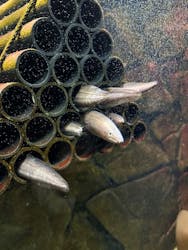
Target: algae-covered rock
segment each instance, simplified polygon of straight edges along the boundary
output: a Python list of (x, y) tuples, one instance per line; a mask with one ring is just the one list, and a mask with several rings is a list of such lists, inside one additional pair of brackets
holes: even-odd
[(110, 186), (110, 181), (108, 177), (105, 173), (104, 169), (100, 168), (95, 165), (93, 161), (81, 162), (80, 162), (76, 160), (69, 166), (71, 167), (68, 168), (62, 173), (63, 175), (69, 183), (70, 187), (70, 196), (73, 196), (77, 201), (82, 202), (88, 199), (89, 197)]
[(4, 195), (0, 202), (0, 212), (2, 216), (0, 218), (0, 249), (12, 250), (14, 245), (14, 250), (24, 250), (43, 249), (48, 250), (52, 249), (57, 250), (61, 249), (64, 237), (63, 236), (71, 217), (71, 208), (67, 200), (55, 193), (49, 190), (42, 190), (39, 188), (27, 188), (30, 186), (23, 186), (19, 187), (15, 187)]
[(167, 164), (169, 161), (167, 154), (162, 150), (160, 146), (155, 143), (151, 139), (148, 135), (147, 137), (144, 142), (143, 142), (139, 144), (133, 143), (126, 148), (122, 153), (121, 157), (118, 157), (110, 162), (110, 163), (106, 165), (106, 170), (108, 174), (114, 181), (118, 183), (125, 182), (126, 180), (134, 178), (150, 172), (160, 166)]
[(173, 242), (171, 237), (166, 238), (165, 235), (171, 226), (175, 219), (177, 211), (176, 199), (177, 197), (176, 188), (176, 182), (169, 168), (164, 168), (145, 177), (102, 192), (88, 201), (87, 206), (90, 211), (111, 234), (124, 245), (125, 249), (132, 250), (138, 249), (151, 250), (162, 250), (171, 249), (173, 245)]
[(63, 249), (76, 250), (97, 250), (95, 249), (102, 250), (124, 250), (123, 246), (119, 243), (112, 237), (103, 229), (91, 219), (89, 214), (86, 212), (79, 212), (74, 216), (69, 229), (67, 233), (66, 232), (66, 237), (63, 245)]

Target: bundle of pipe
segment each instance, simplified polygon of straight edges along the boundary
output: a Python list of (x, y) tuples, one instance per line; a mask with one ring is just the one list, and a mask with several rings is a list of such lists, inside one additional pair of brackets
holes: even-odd
[[(106, 153), (112, 151), (114, 144), (118, 144), (122, 147), (127, 147), (132, 140), (139, 142), (143, 140), (146, 132), (146, 126), (139, 118), (139, 109), (135, 101), (140, 98), (143, 92), (155, 86), (157, 82), (143, 83), (128, 83), (121, 85), (124, 75), (124, 64), (121, 59), (113, 54), (113, 37), (103, 26), (103, 11), (97, 0), (37, 0), (35, 6), (22, 24), (19, 34), (11, 45), (5, 58), (1, 63), (0, 80), (1, 78), (0, 92), (0, 193), (6, 190), (12, 178), (21, 183), (25, 183), (29, 180), (52, 187), (65, 193), (69, 191), (68, 183), (55, 171), (64, 169), (71, 163), (73, 156), (82, 161), (89, 159), (96, 152)], [(9, 0), (0, 5), (0, 51), (3, 52), (10, 40), (14, 35), (16, 25), (19, 20), (27, 11), (30, 2), (26, 0)]]

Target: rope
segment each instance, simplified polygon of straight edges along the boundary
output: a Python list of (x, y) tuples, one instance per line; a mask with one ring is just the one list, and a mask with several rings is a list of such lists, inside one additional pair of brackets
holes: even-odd
[(20, 18), (15, 28), (11, 34), (10, 38), (7, 42), (0, 56), (0, 71), (2, 71), (2, 66), (5, 59), (8, 51), (9, 49), (12, 45), (16, 39), (20, 34), (20, 32), (23, 26), (25, 20), (33, 9), (35, 8), (37, 0), (30, 0), (26, 9), (25, 13)]

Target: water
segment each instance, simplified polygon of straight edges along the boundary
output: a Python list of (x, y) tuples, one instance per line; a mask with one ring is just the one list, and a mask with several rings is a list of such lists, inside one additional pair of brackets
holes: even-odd
[(147, 126), (147, 134), (145, 140), (140, 143), (133, 142), (126, 148), (115, 147), (112, 153), (108, 154), (97, 153), (88, 162), (81, 162), (74, 160), (68, 168), (62, 172), (63, 177), (68, 181), (71, 188), (70, 194), (66, 197), (53, 191), (29, 184), (21, 185), (13, 182), (9, 189), (0, 197), (0, 249), (9, 250), (52, 250), (167, 250), (172, 250), (175, 246), (175, 234), (173, 224), (178, 213), (180, 203), (179, 192), (184, 197), (187, 191), (185, 171), (188, 166), (188, 115), (187, 111), (188, 103), (187, 61), (188, 57), (187, 42), (187, 16), (186, 1), (180, 0), (167, 0), (161, 1), (147, 0), (143, 1), (135, 0), (128, 1), (118, 0), (100, 0), (105, 15), (104, 24), (114, 39), (114, 54), (122, 58), (126, 65), (125, 81), (147, 81), (158, 80), (159, 85), (144, 95), (137, 103), (141, 111), (140, 118)]

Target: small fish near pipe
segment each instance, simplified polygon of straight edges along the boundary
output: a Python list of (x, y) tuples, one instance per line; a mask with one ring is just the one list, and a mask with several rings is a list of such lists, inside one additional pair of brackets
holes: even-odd
[(27, 155), (26, 159), (22, 162), (18, 170), (19, 175), (28, 180), (32, 181), (41, 185), (41, 184), (49, 187), (55, 189), (64, 193), (68, 193), (69, 191), (69, 186), (66, 180), (59, 174), (48, 164), (41, 160), (31, 155)]
[(131, 94), (136, 93), (134, 94), (138, 93), (141, 93), (151, 89), (152, 88), (158, 84), (158, 82), (157, 81), (153, 81), (151, 82), (142, 83), (136, 82), (131, 82), (123, 84), (121, 87), (113, 87), (107, 88), (108, 91), (112, 93), (133, 93)]
[(123, 142), (124, 140), (122, 135), (120, 131), (117, 127), (112, 120), (103, 114), (97, 111), (90, 111), (84, 115), (84, 121), (86, 129), (93, 134), (103, 139), (108, 142), (118, 144)]

